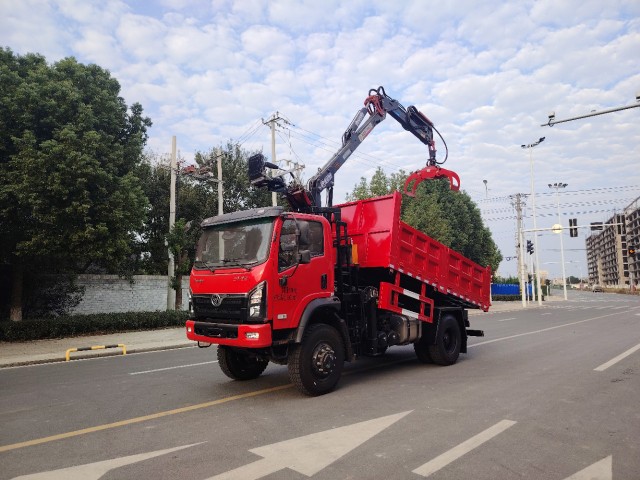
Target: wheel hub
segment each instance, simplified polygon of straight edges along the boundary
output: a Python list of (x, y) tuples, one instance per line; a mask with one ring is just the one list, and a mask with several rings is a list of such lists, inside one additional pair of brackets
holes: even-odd
[(314, 372), (320, 376), (325, 377), (329, 375), (333, 370), (335, 366), (335, 352), (331, 346), (325, 343), (324, 343), (315, 348), (312, 358), (312, 365)]

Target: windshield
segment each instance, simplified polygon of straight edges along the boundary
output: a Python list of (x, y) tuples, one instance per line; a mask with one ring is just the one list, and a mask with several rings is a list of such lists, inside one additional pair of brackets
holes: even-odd
[(250, 221), (216, 225), (205, 229), (198, 241), (194, 266), (198, 268), (225, 267), (254, 265), (265, 261), (269, 250), (273, 218), (251, 219)]

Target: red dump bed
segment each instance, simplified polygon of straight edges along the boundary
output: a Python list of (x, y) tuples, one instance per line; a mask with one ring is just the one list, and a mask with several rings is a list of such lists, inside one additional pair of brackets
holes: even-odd
[(347, 222), (347, 231), (357, 248), (358, 262), (361, 268), (389, 268), (414, 277), (431, 285), (441, 293), (452, 297), (453, 303), (461, 304), (469, 308), (480, 308), (485, 311), (489, 310), (491, 273), (489, 267), (483, 267), (408, 225), (400, 220), (401, 194), (397, 192), (391, 195), (339, 205), (343, 221)]

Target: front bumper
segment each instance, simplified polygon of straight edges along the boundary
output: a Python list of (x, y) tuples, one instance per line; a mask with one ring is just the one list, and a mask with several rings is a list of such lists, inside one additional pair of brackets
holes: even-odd
[(262, 348), (271, 346), (272, 342), (272, 333), (270, 324), (249, 325), (245, 324), (236, 325), (205, 322), (200, 322), (192, 320), (187, 320), (186, 325), (186, 336), (190, 340), (206, 343), (224, 345), (247, 348)]

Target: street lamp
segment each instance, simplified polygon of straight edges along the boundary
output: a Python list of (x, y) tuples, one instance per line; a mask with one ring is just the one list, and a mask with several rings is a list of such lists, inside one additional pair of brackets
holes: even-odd
[[(563, 243), (563, 228), (560, 228), (558, 232), (560, 236), (561, 258), (562, 273), (563, 283), (564, 299), (567, 300), (566, 276), (565, 271), (565, 265)], [(567, 187), (567, 183), (556, 183), (552, 184), (548, 184), (549, 188), (556, 190), (556, 194), (558, 217), (558, 223), (562, 226), (559, 203), (559, 190)]]
[(487, 187), (488, 181), (486, 180), (487, 179), (483, 180), (483, 182), (485, 186), (485, 198), (488, 198), (488, 185)]
[(541, 307), (542, 301), (539, 268), (539, 253), (537, 239), (538, 236), (537, 229), (535, 203), (534, 178), (533, 164), (532, 149), (544, 141), (546, 137), (540, 137), (538, 141), (527, 145), (521, 145), (522, 149), (529, 149), (530, 167), (530, 173), (531, 177), (530, 182), (531, 186), (532, 208), (534, 228), (534, 244), (536, 268), (536, 277), (537, 289), (538, 303)]

